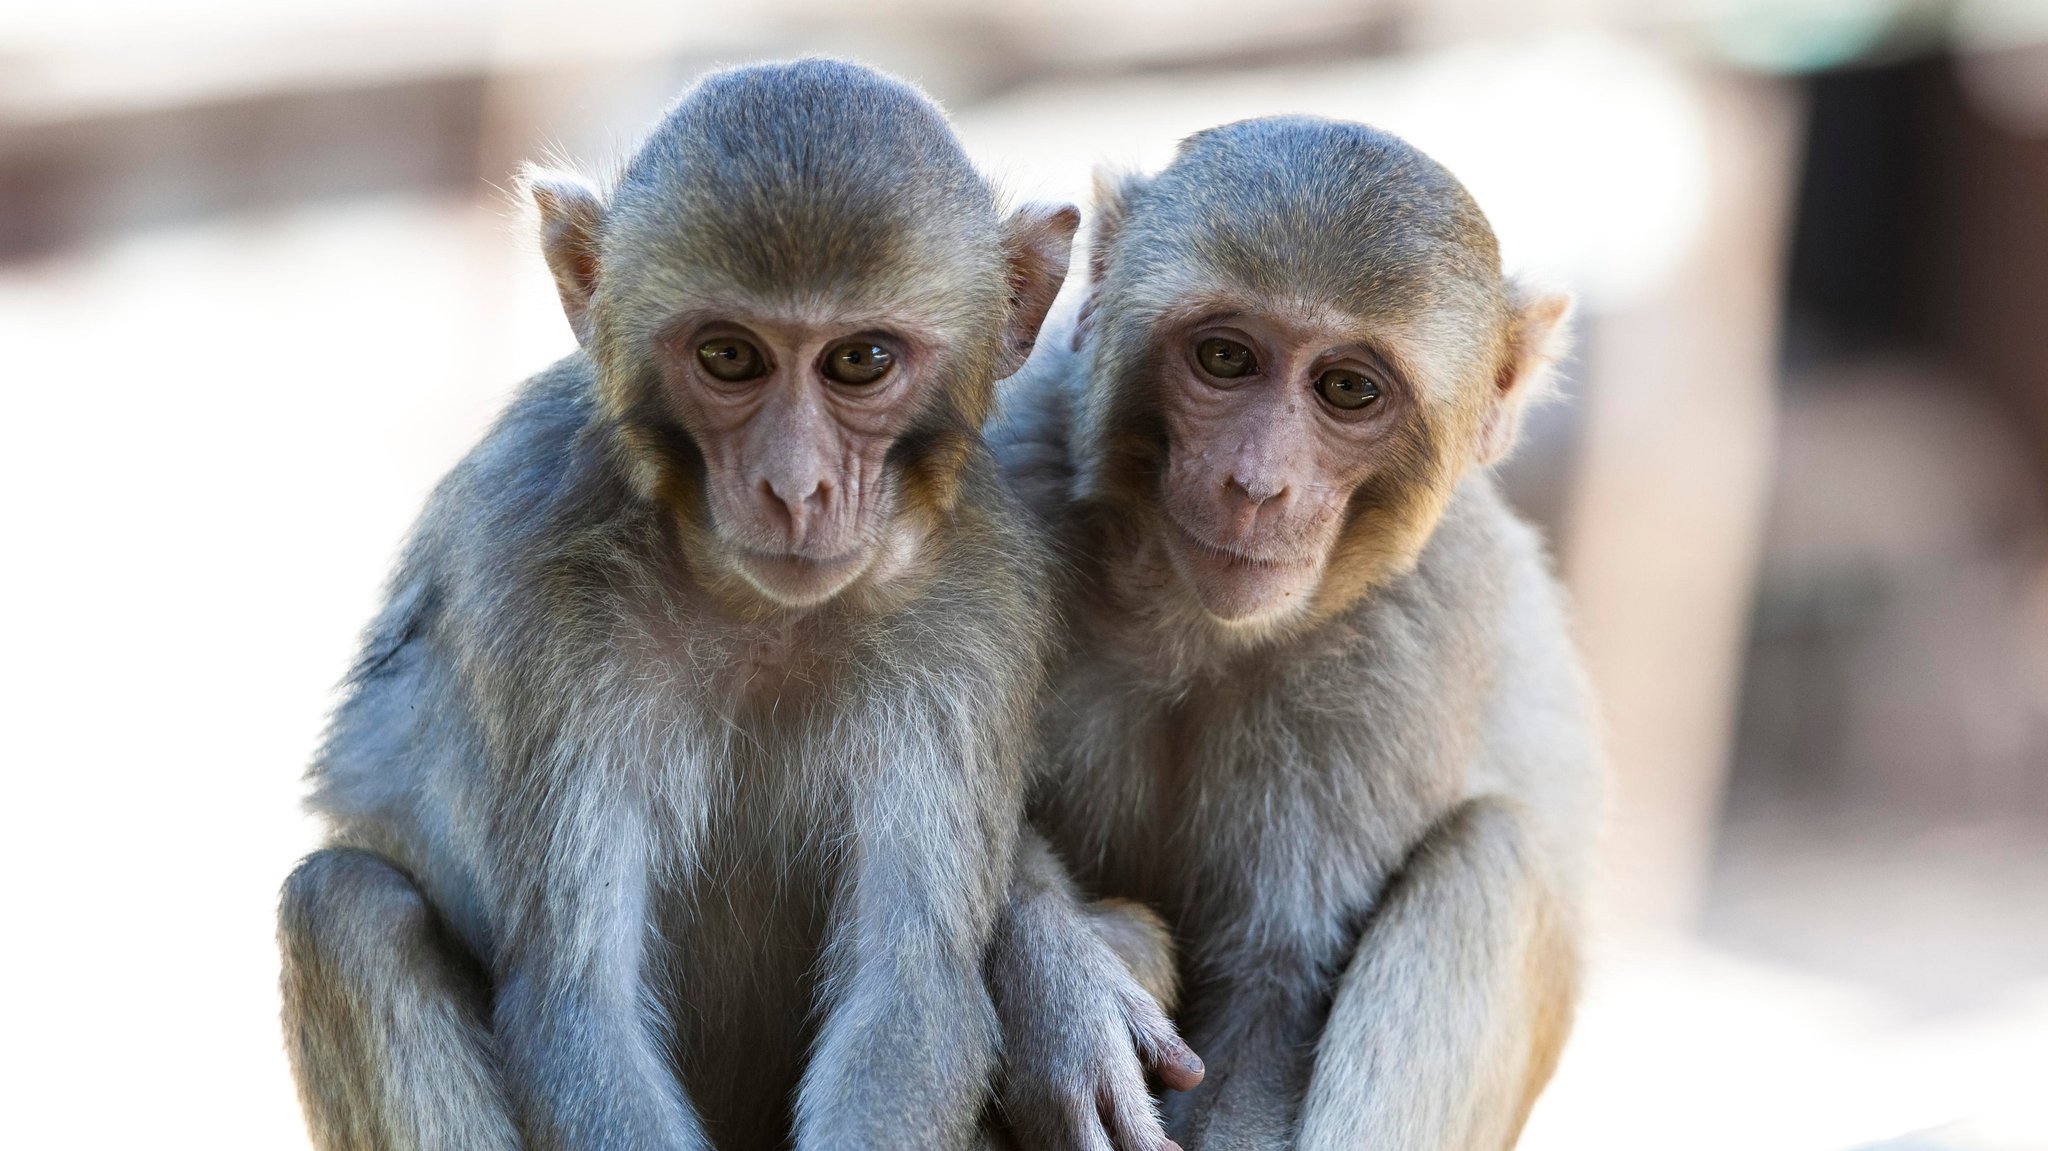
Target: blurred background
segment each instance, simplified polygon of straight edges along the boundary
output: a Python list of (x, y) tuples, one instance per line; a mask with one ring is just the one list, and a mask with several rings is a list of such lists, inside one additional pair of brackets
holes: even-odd
[(1311, 110), (1400, 131), (1457, 171), (1496, 223), (1510, 267), (1578, 293), (1580, 350), (1506, 475), (1517, 501), (1549, 531), (1605, 707), (1614, 772), (1598, 949), (1577, 1035), (1523, 1142), (1526, 1149), (2048, 1149), (2048, 0), (1121, 0), (884, 0), (855, 9), (802, 0), (581, 4), (558, 0), (7, 0), (0, 17), (0, 489), (10, 531), (1, 860), (8, 921), (0, 1085), (16, 1146), (304, 1147), (276, 1021), (273, 895), (319, 830), (299, 814), (300, 774), (396, 547), (431, 484), (473, 442), (519, 380), (573, 347), (509, 177), (534, 156), (607, 172), (690, 79), (713, 65), (814, 51), (852, 55), (916, 79), (950, 106), (969, 145), (1014, 196), (1083, 199), (1095, 162), (1156, 168), (1185, 132), (1250, 114)]

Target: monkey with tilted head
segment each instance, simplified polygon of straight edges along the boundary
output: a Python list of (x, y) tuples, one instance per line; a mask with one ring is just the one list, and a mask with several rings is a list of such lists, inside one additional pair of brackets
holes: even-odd
[(1063, 278), (1078, 214), (1068, 205), (1001, 212), (934, 104), (907, 85), (851, 64), (809, 60), (714, 73), (676, 104), (607, 194), (559, 172), (529, 174), (546, 257), (581, 349), (537, 376), (431, 498), (367, 639), (310, 778), (332, 838), (287, 880), (280, 913), (286, 1036), (313, 1140), (320, 1148), (956, 1148), (976, 1145), (999, 1041), (984, 965), (1020, 850), (1022, 786), (1052, 633), (1046, 546), (1001, 484), (980, 433), (999, 377), (1025, 359)]
[[(1168, 1130), (1192, 1151), (1249, 1148), (1483, 1149), (1512, 1145), (1566, 1038), (1578, 978), (1580, 919), (1601, 776), (1587, 693), (1538, 537), (1507, 508), (1490, 474), (1561, 349), (1565, 301), (1505, 279), (1488, 221), (1450, 173), (1401, 140), (1363, 125), (1294, 117), (1240, 122), (1192, 135), (1157, 176), (1101, 180), (1087, 296), (1069, 354), (1045, 355), (1014, 382), (993, 440), (1017, 486), (1063, 530), (1080, 567), (1068, 614), (1075, 639), (1044, 715), (1049, 767), (1033, 813), (1085, 892), (1142, 900), (1165, 915), (1179, 960), (1181, 1032), (1208, 1063), (1207, 1081), (1167, 1100)], [(1048, 1067), (1091, 1045), (1088, 1024), (1019, 1012), (1012, 1042)]]

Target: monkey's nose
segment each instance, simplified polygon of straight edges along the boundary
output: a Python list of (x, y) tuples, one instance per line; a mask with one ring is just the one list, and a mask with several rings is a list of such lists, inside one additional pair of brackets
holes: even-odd
[(779, 484), (773, 479), (765, 478), (760, 481), (759, 489), (770, 512), (779, 519), (793, 546), (800, 546), (820, 518), (830, 498), (831, 485), (823, 480)]
[(1289, 487), (1284, 481), (1265, 477), (1245, 478), (1232, 472), (1226, 479), (1225, 486), (1227, 491), (1250, 503), (1255, 508), (1270, 501), (1278, 500), (1288, 494)]

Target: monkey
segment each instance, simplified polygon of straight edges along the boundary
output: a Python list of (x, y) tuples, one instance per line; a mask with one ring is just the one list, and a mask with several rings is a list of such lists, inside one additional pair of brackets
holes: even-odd
[[(999, 477), (982, 435), (999, 379), (1024, 360), (1064, 278), (1079, 211), (1037, 203), (1003, 214), (934, 102), (906, 83), (844, 61), (809, 59), (712, 73), (681, 97), (605, 192), (571, 173), (534, 168), (523, 179), (577, 350), (536, 376), (428, 500), (310, 770), (311, 805), (331, 831), (286, 880), (279, 907), (285, 1035), (313, 1141), (319, 1148), (957, 1148), (980, 1145), (1000, 1038), (985, 967), (1011, 880), (1041, 849), (1021, 830), (1024, 778), (1054, 637), (1047, 546)], [(1115, 954), (1114, 932), (1076, 941), (1077, 954)], [(1143, 918), (1105, 908), (1097, 919), (1143, 933)]]
[[(1180, 1034), (1206, 1062), (1206, 1079), (1166, 1099), (1167, 1132), (1192, 1151), (1253, 1148), (1497, 1149), (1512, 1146), (1566, 1039), (1579, 985), (1583, 911), (1603, 767), (1562, 597), (1536, 533), (1511, 511), (1490, 474), (1563, 352), (1569, 298), (1506, 277), (1487, 218), (1450, 172), (1403, 140), (1365, 125), (1303, 116), (1240, 121), (1190, 135), (1157, 175), (1099, 174), (1084, 300), (1067, 345), (1011, 381), (990, 437), (1016, 490), (1059, 530), (1076, 566), (1064, 596), (1072, 641), (1043, 714), (1044, 768), (1029, 805), (1082, 896), (1134, 899), (1164, 915), (1177, 959)], [(1020, 1008), (1004, 1022), (1048, 1074), (1090, 1050), (1085, 1031)]]

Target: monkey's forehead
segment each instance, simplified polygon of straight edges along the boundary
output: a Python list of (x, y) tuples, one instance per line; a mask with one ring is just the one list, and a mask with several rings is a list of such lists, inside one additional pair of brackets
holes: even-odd
[(1483, 287), (1499, 284), (1498, 243), (1484, 214), (1459, 182), (1439, 164), (1397, 137), (1362, 124), (1305, 117), (1281, 117), (1240, 122), (1197, 134), (1185, 141), (1173, 164), (1134, 193), (1119, 246), (1141, 263), (1183, 252), (1275, 291), (1287, 283), (1319, 286), (1330, 292), (1416, 291), (1440, 280), (1461, 279)]
[(939, 107), (911, 85), (850, 62), (817, 58), (740, 68), (709, 75), (681, 99), (630, 163), (614, 192), (601, 233), (601, 282), (662, 284), (694, 279), (715, 295), (884, 298), (961, 293), (976, 304), (1001, 272), (1001, 229), (994, 192), (973, 167)]
[(1338, 199), (1309, 191), (1304, 195), (1247, 194), (1195, 204), (1171, 203), (1135, 215), (1113, 258), (1127, 257), (1140, 267), (1178, 258), (1190, 260), (1267, 292), (1314, 291), (1357, 308), (1381, 307), (1389, 297), (1435, 294), (1455, 284), (1488, 291), (1500, 285), (1500, 263), (1490, 230), (1475, 229), (1464, 216), (1408, 197)]
[(952, 275), (928, 265), (915, 275), (834, 276), (822, 273), (777, 279), (757, 274), (730, 276), (697, 264), (652, 264), (619, 276), (610, 268), (600, 276), (600, 305), (614, 334), (639, 341), (676, 335), (678, 328), (716, 321), (775, 324), (818, 330), (885, 330), (940, 351), (991, 335), (986, 316), (998, 302), (1001, 277), (975, 269), (956, 269)]
[(669, 269), (762, 291), (798, 289), (822, 292), (842, 285), (880, 285), (931, 277), (950, 279), (984, 273), (1001, 262), (1001, 236), (992, 221), (902, 211), (898, 205), (875, 205), (871, 212), (840, 212), (834, 205), (793, 201), (772, 205), (674, 204), (660, 214), (624, 215), (609, 222), (602, 239), (604, 264), (624, 270)]
[(1458, 251), (1408, 238), (1346, 242), (1339, 236), (1322, 242), (1249, 228), (1142, 233), (1118, 244), (1112, 254), (1100, 306), (1114, 312), (1129, 312), (1155, 325), (1195, 311), (1239, 308), (1264, 311), (1275, 318), (1314, 316), (1330, 327), (1360, 330), (1447, 328), (1491, 335), (1505, 315), (1505, 288), (1496, 268)]

